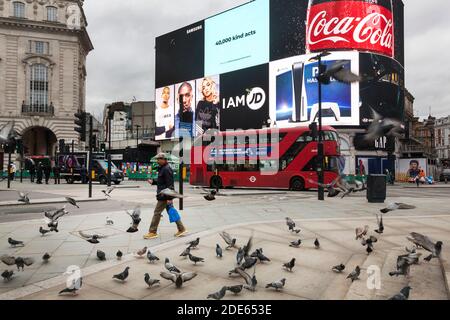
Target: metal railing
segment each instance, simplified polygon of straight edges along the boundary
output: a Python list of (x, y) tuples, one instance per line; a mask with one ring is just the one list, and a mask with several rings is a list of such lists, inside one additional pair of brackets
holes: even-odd
[(53, 116), (54, 114), (54, 108), (52, 104), (48, 105), (41, 104), (37, 104), (29, 105), (23, 104), (22, 107), (22, 114), (29, 115), (42, 115)]

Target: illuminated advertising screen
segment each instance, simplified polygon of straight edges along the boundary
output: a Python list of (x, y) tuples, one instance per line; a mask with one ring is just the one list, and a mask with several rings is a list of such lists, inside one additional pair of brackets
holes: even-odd
[(269, 12), (270, 0), (257, 0), (233, 10), (228, 11), (208, 19), (205, 22), (205, 75), (220, 74), (261, 64), (269, 62), (269, 35), (270, 31), (269, 23), (270, 17)]

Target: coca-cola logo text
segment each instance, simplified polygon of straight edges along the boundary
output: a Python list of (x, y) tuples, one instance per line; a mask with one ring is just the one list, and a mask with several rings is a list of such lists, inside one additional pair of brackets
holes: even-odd
[(394, 55), (393, 22), (392, 12), (381, 6), (358, 1), (336, 1), (315, 5), (310, 8), (308, 21), (307, 36), (307, 44), (309, 51), (320, 51), (326, 49), (352, 49), (372, 51), (390, 56)]

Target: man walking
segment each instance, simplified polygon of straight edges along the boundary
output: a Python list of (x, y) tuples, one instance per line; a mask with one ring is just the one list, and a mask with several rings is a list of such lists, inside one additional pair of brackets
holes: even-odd
[(53, 170), (54, 180), (55, 184), (60, 184), (60, 171), (59, 167), (55, 162), (54, 168), (53, 166)]
[[(164, 195), (160, 194), (161, 191), (168, 188), (174, 190), (174, 177), (173, 172), (169, 164), (168, 165), (167, 156), (163, 153), (157, 154), (157, 161), (159, 166), (158, 170), (157, 189), (157, 193), (156, 197), (158, 201), (154, 211), (154, 214), (148, 234), (144, 235), (144, 239), (154, 239), (158, 237), (157, 231), (160, 221), (163, 212), (166, 208), (168, 204), (172, 204), (172, 199)], [(174, 237), (179, 237), (184, 235), (187, 231), (180, 219), (176, 223), (178, 230)], [(151, 185), (154, 180), (149, 179), (148, 181)]]

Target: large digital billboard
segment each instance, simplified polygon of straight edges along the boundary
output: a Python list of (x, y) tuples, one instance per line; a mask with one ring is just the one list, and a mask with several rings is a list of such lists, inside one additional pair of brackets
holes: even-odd
[(256, 0), (167, 34), (156, 39), (156, 103), (157, 139), (171, 139), (183, 136), (195, 136), (204, 133), (207, 129), (216, 128), (223, 131), (231, 129), (259, 129), (263, 127), (283, 127), (304, 126), (317, 120), (318, 112), (318, 63), (310, 59), (320, 51), (329, 50), (332, 54), (323, 59), (323, 64), (329, 66), (338, 61), (345, 61), (345, 68), (365, 78), (361, 83), (345, 84), (332, 80), (330, 84), (322, 86), (323, 123), (337, 127), (366, 127), (371, 123), (374, 110), (382, 115), (402, 120), (404, 97), (403, 2), (399, 0)]

